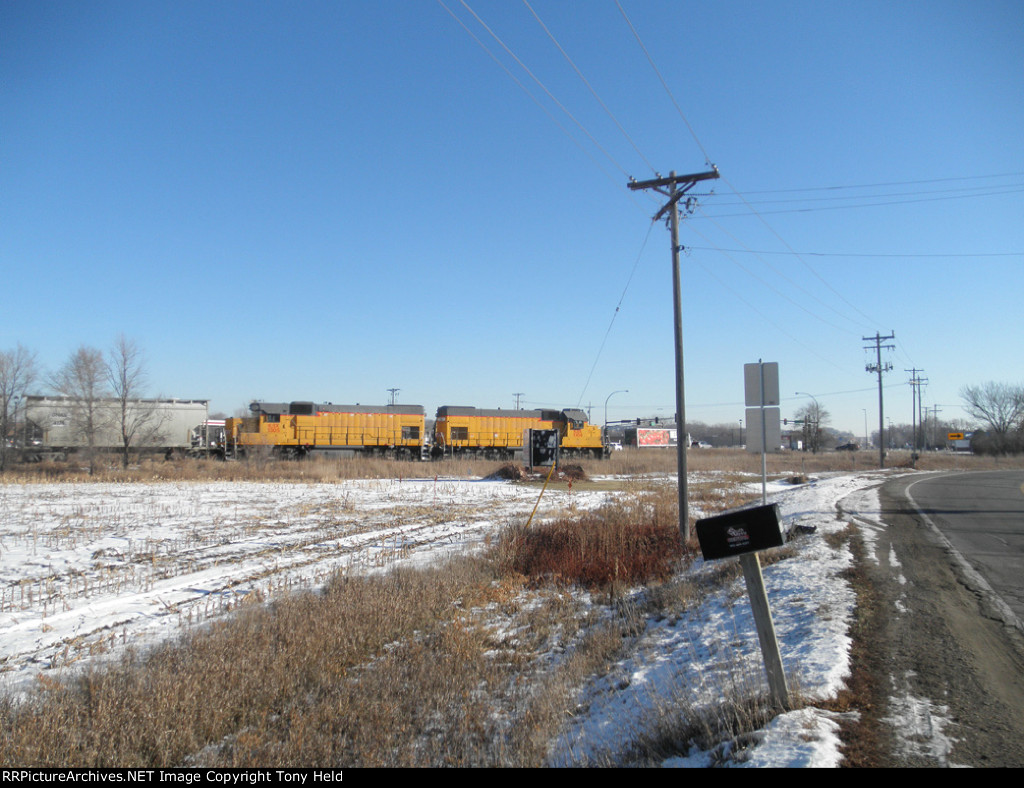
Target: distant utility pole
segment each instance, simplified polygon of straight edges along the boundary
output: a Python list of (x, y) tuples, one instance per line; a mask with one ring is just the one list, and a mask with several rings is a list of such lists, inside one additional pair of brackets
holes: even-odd
[(396, 398), (401, 389), (397, 388), (390, 388), (386, 391), (388, 391), (390, 395), (390, 400), (389, 405), (396, 405)]
[(921, 432), (923, 437), (923, 420), (921, 416), (922, 409), (920, 387), (927, 382), (927, 378), (920, 378), (917, 374), (924, 371), (916, 368), (904, 371), (911, 374), (911, 378), (909, 384), (912, 388), (912, 426), (913, 440), (912, 461), (916, 461), (918, 454), (918, 450), (923, 442), (918, 432), (918, 424), (921, 424)]
[[(674, 311), (674, 332), (675, 354), (678, 497), (680, 535), (685, 545), (690, 539), (690, 530), (688, 514), (688, 500), (686, 452), (686, 442), (683, 437), (686, 429), (685, 414), (683, 351), (681, 302), (681, 283), (679, 253), (682, 248), (678, 242), (679, 201), (697, 182), (721, 177), (716, 167), (711, 172), (679, 176), (672, 171), (668, 177), (644, 181), (631, 180), (627, 185), (632, 190), (644, 190), (651, 189), (667, 197), (668, 201), (654, 217), (654, 222), (669, 214), (671, 237)], [(688, 198), (684, 206), (689, 213), (695, 209), (692, 198)]]
[[(894, 339), (894, 333), (883, 337), (877, 331), (875, 337), (863, 337), (862, 341), (873, 342), (876, 353), (876, 363), (866, 365), (866, 372), (876, 372), (878, 377), (879, 407), (879, 426), (880, 438), (879, 442), (880, 468), (885, 468), (884, 412), (883, 401), (883, 373), (891, 370), (893, 365), (889, 362), (883, 363), (881, 359), (881, 352), (883, 348), (890, 350), (894, 349), (895, 345), (882, 345), (884, 341)], [(865, 348), (870, 349), (870, 346)]]
[(512, 394), (515, 398), (515, 409), (518, 410), (520, 405), (520, 397), (524, 396), (524, 392), (516, 392)]
[[(932, 417), (933, 439), (937, 445), (941, 442), (937, 439), (938, 431), (938, 424), (937, 417), (940, 410), (940, 405), (934, 405), (929, 408), (925, 408), (926, 412), (930, 410), (932, 413)], [(927, 431), (926, 433), (926, 444), (927, 442)]]

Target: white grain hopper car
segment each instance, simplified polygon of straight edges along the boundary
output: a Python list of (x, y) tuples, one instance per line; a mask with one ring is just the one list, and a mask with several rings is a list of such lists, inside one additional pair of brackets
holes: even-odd
[[(142, 424), (132, 444), (133, 449), (189, 451), (193, 444), (193, 430), (208, 420), (208, 400), (158, 399), (138, 399), (128, 403), (129, 420)], [(39, 450), (42, 454), (85, 448), (89, 443), (84, 429), (85, 405), (69, 397), (28, 395), (24, 404), (24, 427), (26, 434), (26, 448)], [(120, 401), (115, 399), (101, 399), (94, 402), (95, 447), (107, 450), (122, 448)]]

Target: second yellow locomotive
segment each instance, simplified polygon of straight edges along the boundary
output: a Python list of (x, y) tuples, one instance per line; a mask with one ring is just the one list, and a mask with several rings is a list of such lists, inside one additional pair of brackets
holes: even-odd
[(586, 413), (580, 409), (546, 410), (496, 410), (454, 406), (443, 406), (437, 410), (431, 455), (435, 457), (474, 454), (501, 459), (512, 459), (523, 447), (524, 430), (557, 430), (560, 437), (560, 451), (562, 456), (586, 456), (600, 458), (607, 455), (600, 427), (588, 423)]

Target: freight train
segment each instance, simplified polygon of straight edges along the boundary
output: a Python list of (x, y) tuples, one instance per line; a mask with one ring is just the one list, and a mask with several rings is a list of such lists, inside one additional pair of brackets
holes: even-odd
[(557, 430), (562, 456), (606, 457), (607, 453), (600, 427), (590, 424), (583, 410), (491, 410), (457, 406), (443, 406), (437, 410), (432, 434), (428, 435), (425, 408), (415, 405), (372, 406), (323, 404), (301, 401), (288, 403), (252, 402), (249, 417), (226, 419), (225, 424), (225, 452), (230, 455), (241, 455), (261, 450), (285, 456), (301, 457), (313, 454), (344, 456), (366, 454), (413, 459), (471, 456), (498, 459), (512, 459), (522, 451), (524, 430)]
[[(608, 449), (600, 427), (589, 423), (585, 412), (578, 409), (548, 410), (509, 410), (454, 406), (440, 406), (430, 430), (424, 407), (416, 405), (363, 406), (302, 401), (285, 403), (252, 402), (247, 417), (209, 420), (207, 400), (138, 400), (130, 403), (130, 417), (146, 425), (145, 435), (138, 434), (132, 447), (134, 452), (205, 456), (234, 457), (261, 452), (286, 457), (375, 455), (418, 460), (466, 456), (512, 460), (522, 453), (524, 430), (557, 431), (561, 456), (606, 458)], [(122, 447), (117, 417), (118, 403), (110, 399), (97, 400), (90, 411), (95, 421), (90, 440), (84, 436), (84, 405), (66, 397), (30, 396), (26, 398), (24, 416), (9, 445), (18, 449), (24, 460), (63, 458), (88, 447), (107, 452)]]

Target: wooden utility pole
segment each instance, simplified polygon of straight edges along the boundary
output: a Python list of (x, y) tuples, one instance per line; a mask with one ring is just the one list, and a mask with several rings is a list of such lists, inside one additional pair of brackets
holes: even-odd
[[(912, 462), (916, 462), (919, 456), (918, 449), (923, 446), (923, 438), (924, 428), (921, 416), (923, 405), (921, 398), (921, 386), (928, 381), (919, 377), (920, 369), (914, 368), (904, 371), (912, 374), (909, 383), (912, 389)], [(919, 424), (921, 428), (920, 435), (918, 429)]]
[(879, 404), (879, 439), (880, 469), (885, 467), (884, 413), (883, 406), (883, 388), (882, 377), (883, 373), (892, 370), (892, 364), (887, 362), (883, 365), (881, 358), (881, 351), (883, 347), (890, 350), (894, 349), (895, 345), (882, 345), (883, 341), (894, 339), (894, 333), (884, 337), (877, 331), (875, 337), (864, 337), (861, 341), (874, 342), (874, 347), (876, 351), (876, 363), (866, 365), (866, 372), (877, 372), (878, 380)]
[[(667, 197), (668, 201), (654, 217), (655, 222), (669, 213), (671, 240), (674, 311), (674, 341), (675, 349), (677, 457), (679, 524), (681, 537), (685, 546), (691, 537), (689, 524), (686, 453), (687, 449), (685, 438), (686, 432), (681, 302), (681, 280), (679, 260), (680, 245), (678, 239), (679, 213), (678, 202), (697, 182), (721, 177), (715, 167), (711, 172), (679, 176), (672, 171), (668, 177), (642, 181), (631, 180), (627, 185), (632, 190), (652, 189)], [(693, 204), (688, 199), (686, 209), (692, 212)]]

